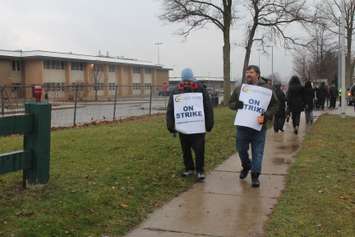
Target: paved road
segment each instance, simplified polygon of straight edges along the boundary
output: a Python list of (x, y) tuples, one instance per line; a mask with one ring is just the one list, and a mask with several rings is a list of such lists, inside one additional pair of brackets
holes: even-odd
[[(114, 102), (79, 102), (77, 106), (76, 121), (77, 125), (88, 123), (95, 121), (113, 121)], [(149, 97), (144, 100), (138, 98), (129, 100), (127, 99), (118, 102), (116, 108), (116, 112), (115, 119), (121, 119), (134, 116), (149, 115)], [(74, 103), (64, 103), (60, 102), (58, 103), (53, 103), (52, 110), (52, 127), (68, 127), (73, 126), (74, 120)], [(165, 112), (168, 99), (168, 97), (154, 97), (152, 103), (151, 114)], [(24, 112), (23, 107), (5, 111), (7, 116), (21, 114), (25, 113)]]
[[(82, 104), (78, 104), (76, 119), (77, 124), (83, 124), (88, 123), (94, 121), (113, 121), (113, 115), (114, 107), (113, 103), (95, 104)], [(126, 102), (117, 104), (116, 111), (116, 119), (121, 119), (134, 116), (146, 115), (149, 114), (149, 102)], [(52, 127), (65, 127), (73, 125), (74, 113), (74, 109), (71, 105), (71, 107), (63, 109), (57, 110), (52, 110)], [(152, 106), (152, 114), (157, 113), (165, 112), (166, 104), (166, 100), (161, 100), (157, 101), (153, 101)]]

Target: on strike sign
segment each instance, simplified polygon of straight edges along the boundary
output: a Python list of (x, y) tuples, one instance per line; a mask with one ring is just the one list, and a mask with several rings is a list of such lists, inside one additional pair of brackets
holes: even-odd
[(244, 104), (243, 108), (238, 109), (235, 120), (234, 125), (248, 127), (260, 131), (263, 127), (257, 121), (257, 117), (266, 111), (270, 103), (272, 94), (272, 90), (263, 87), (252, 85), (246, 84), (242, 84), (239, 100), (243, 102)]
[(206, 132), (205, 123), (205, 118), (203, 102), (203, 97), (202, 93), (185, 93), (181, 94), (173, 95), (174, 103), (174, 107), (175, 127), (176, 131), (185, 134), (191, 134), (204, 133)]

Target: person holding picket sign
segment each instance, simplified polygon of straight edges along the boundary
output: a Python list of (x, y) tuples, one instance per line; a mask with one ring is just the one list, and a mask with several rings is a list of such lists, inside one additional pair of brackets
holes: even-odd
[[(235, 122), (237, 128), (236, 141), (236, 147), (241, 161), (242, 169), (240, 173), (240, 179), (245, 179), (251, 169), (251, 175), (252, 187), (260, 187), (259, 177), (262, 168), (262, 164), (267, 127), (271, 127), (272, 120), (274, 115), (278, 109), (278, 100), (270, 85), (261, 79), (260, 78), (260, 71), (259, 66), (251, 65), (247, 67), (246, 74), (246, 82), (234, 90), (229, 103), (230, 108), (237, 111)], [(252, 160), (249, 159), (249, 145), (251, 145), (252, 151)]]
[[(201, 83), (195, 80), (192, 70), (187, 68), (182, 71), (181, 76), (182, 80), (170, 95), (167, 109), (166, 120), (168, 130), (172, 133), (179, 133), (179, 136), (182, 150), (185, 169), (181, 176), (185, 177), (193, 175), (196, 169), (196, 173), (197, 179), (201, 181), (205, 178), (204, 171), (205, 133), (212, 130), (214, 122), (212, 105), (208, 93)], [(195, 165), (192, 156), (192, 150), (195, 152)]]

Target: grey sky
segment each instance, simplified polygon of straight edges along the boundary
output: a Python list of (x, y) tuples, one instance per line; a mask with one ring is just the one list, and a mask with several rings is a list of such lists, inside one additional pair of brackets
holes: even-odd
[[(0, 17), (0, 49), (20, 49), (27, 50), (38, 49), (56, 51), (72, 52), (97, 55), (99, 49), (103, 53), (109, 52), (111, 56), (123, 56), (157, 62), (157, 52), (154, 42), (164, 42), (160, 47), (160, 62), (174, 69), (170, 76), (179, 76), (182, 68), (191, 67), (196, 75), (211, 76), (223, 76), (222, 51), (222, 35), (218, 29), (211, 25), (206, 29), (195, 31), (186, 39), (175, 34), (181, 26), (162, 22), (158, 18), (162, 11), (162, 1), (156, 0), (105, 0), (97, 3), (87, 0), (77, 0), (73, 1), (65, 0), (1, 0), (2, 13)], [(292, 73), (292, 55), (280, 49), (274, 49), (274, 71), (279, 73), (284, 78), (288, 78)], [(241, 67), (244, 57), (243, 49), (232, 45), (232, 78), (239, 78), (241, 73)], [(261, 70), (267, 76), (271, 71), (271, 56), (263, 55), (261, 59)], [(244, 37), (234, 29), (231, 37), (234, 42)], [(257, 53), (252, 53), (251, 63), (258, 64), (259, 59)]]

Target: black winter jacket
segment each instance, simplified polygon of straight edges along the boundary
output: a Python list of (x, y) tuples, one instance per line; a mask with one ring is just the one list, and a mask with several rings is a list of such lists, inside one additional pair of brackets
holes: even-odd
[[(178, 86), (174, 89), (170, 95), (168, 104), (167, 109), (166, 118), (167, 128), (171, 133), (175, 133), (176, 132), (175, 128), (175, 124), (174, 107), (173, 95), (185, 93), (202, 93), (203, 97), (204, 112), (205, 116), (205, 121), (206, 131), (210, 132), (212, 129), (214, 124), (214, 120), (213, 109), (210, 98), (206, 90), (203, 85), (199, 82), (193, 82), (187, 81), (189, 82), (182, 82), (178, 84)], [(194, 86), (190, 85), (194, 84)]]
[(307, 111), (312, 111), (314, 106), (314, 103), (313, 103), (315, 95), (315, 92), (313, 88), (304, 88), (304, 100), (305, 106)]
[(275, 89), (274, 87), (274, 91), (279, 102), (279, 108), (276, 114), (279, 116), (281, 116), (285, 114), (286, 101), (286, 97), (284, 93), (281, 89), (280, 87), (276, 87)]
[(290, 86), (287, 92), (287, 98), (288, 112), (300, 112), (304, 110), (304, 96), (303, 98), (304, 91), (304, 87), (301, 85), (297, 85), (293, 86)]
[(329, 90), (330, 97), (337, 98), (338, 96), (338, 92), (335, 86), (331, 86)]
[(318, 90), (317, 91), (317, 99), (322, 100), (324, 100), (327, 96), (328, 92), (327, 94), (327, 88), (326, 90), (325, 86), (320, 86)]

